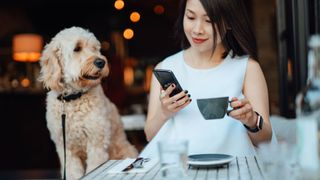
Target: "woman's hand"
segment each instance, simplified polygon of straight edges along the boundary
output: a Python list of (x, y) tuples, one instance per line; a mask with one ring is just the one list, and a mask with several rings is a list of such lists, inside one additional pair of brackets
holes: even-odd
[(191, 94), (187, 94), (188, 92), (189, 91), (185, 90), (171, 97), (169, 97), (169, 96), (174, 89), (176, 88), (175, 84), (171, 84), (166, 90), (161, 89), (160, 96), (159, 98), (161, 102), (161, 108), (164, 115), (166, 119), (170, 118), (171, 117), (179, 111), (185, 107), (191, 102), (190, 95)]
[(252, 128), (256, 127), (257, 119), (258, 117), (254, 111), (248, 99), (246, 98), (242, 99), (238, 100), (240, 99), (234, 97), (234, 98), (231, 99), (231, 103), (230, 105), (234, 110), (231, 111), (228, 115), (240, 121), (247, 126)]

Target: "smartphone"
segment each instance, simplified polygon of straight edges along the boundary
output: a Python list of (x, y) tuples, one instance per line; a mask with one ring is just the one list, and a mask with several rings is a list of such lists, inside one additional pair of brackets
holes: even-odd
[(171, 70), (163, 69), (154, 69), (153, 72), (156, 77), (164, 90), (166, 90), (173, 82), (176, 86), (176, 87), (169, 96), (170, 97), (171, 97), (179, 93), (183, 90), (176, 78), (174, 74)]

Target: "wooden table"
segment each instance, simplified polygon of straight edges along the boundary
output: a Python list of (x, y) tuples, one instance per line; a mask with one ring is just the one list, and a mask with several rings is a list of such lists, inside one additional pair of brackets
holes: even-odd
[[(251, 156), (249, 157), (237, 157), (228, 165), (222, 167), (216, 168), (196, 168), (189, 166), (188, 171), (188, 176), (192, 179), (201, 179), (206, 180), (217, 179), (227, 179), (234, 180), (232, 179), (243, 180), (248, 180), (253, 179), (255, 180), (264, 179), (261, 166), (256, 157)], [(95, 180), (110, 179), (114, 180), (118, 179), (125, 180), (138, 180), (142, 179), (147, 180), (153, 179), (156, 180), (161, 179), (161, 174), (159, 171), (160, 167), (159, 163), (148, 172), (139, 174), (135, 173), (117, 174), (107, 174), (108, 169), (122, 161), (120, 160), (110, 160), (105, 163), (101, 165), (91, 172), (82, 178), (82, 180)]]

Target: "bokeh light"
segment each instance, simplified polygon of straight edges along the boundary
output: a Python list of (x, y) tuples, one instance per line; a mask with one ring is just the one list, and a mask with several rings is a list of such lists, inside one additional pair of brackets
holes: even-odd
[(114, 7), (118, 10), (119, 10), (123, 9), (125, 4), (123, 0), (116, 0), (114, 4)]
[(101, 45), (101, 49), (105, 51), (108, 51), (110, 48), (110, 43), (106, 41), (102, 41)]
[(134, 35), (134, 31), (132, 29), (128, 28), (124, 30), (123, 35), (124, 38), (130, 40), (128, 39), (132, 39)]
[(23, 78), (21, 81), (21, 86), (24, 87), (29, 87), (30, 85), (30, 80), (27, 78)]
[(156, 5), (153, 10), (155, 14), (156, 14), (160, 15), (164, 13), (165, 9), (163, 5)]
[(138, 22), (140, 19), (140, 14), (137, 12), (132, 12), (130, 16), (130, 20), (133, 22)]

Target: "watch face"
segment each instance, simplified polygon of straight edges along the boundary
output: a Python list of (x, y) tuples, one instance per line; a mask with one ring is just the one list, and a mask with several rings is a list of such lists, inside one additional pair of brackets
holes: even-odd
[(248, 131), (251, 132), (255, 133), (261, 130), (263, 125), (263, 120), (262, 116), (258, 113), (254, 111), (257, 115), (258, 117), (257, 122), (255, 123), (257, 123), (255, 128), (251, 128), (247, 126), (244, 124), (243, 124)]
[(258, 121), (259, 125), (258, 123), (258, 127), (261, 131), (263, 124), (263, 119), (261, 115), (258, 115)]

